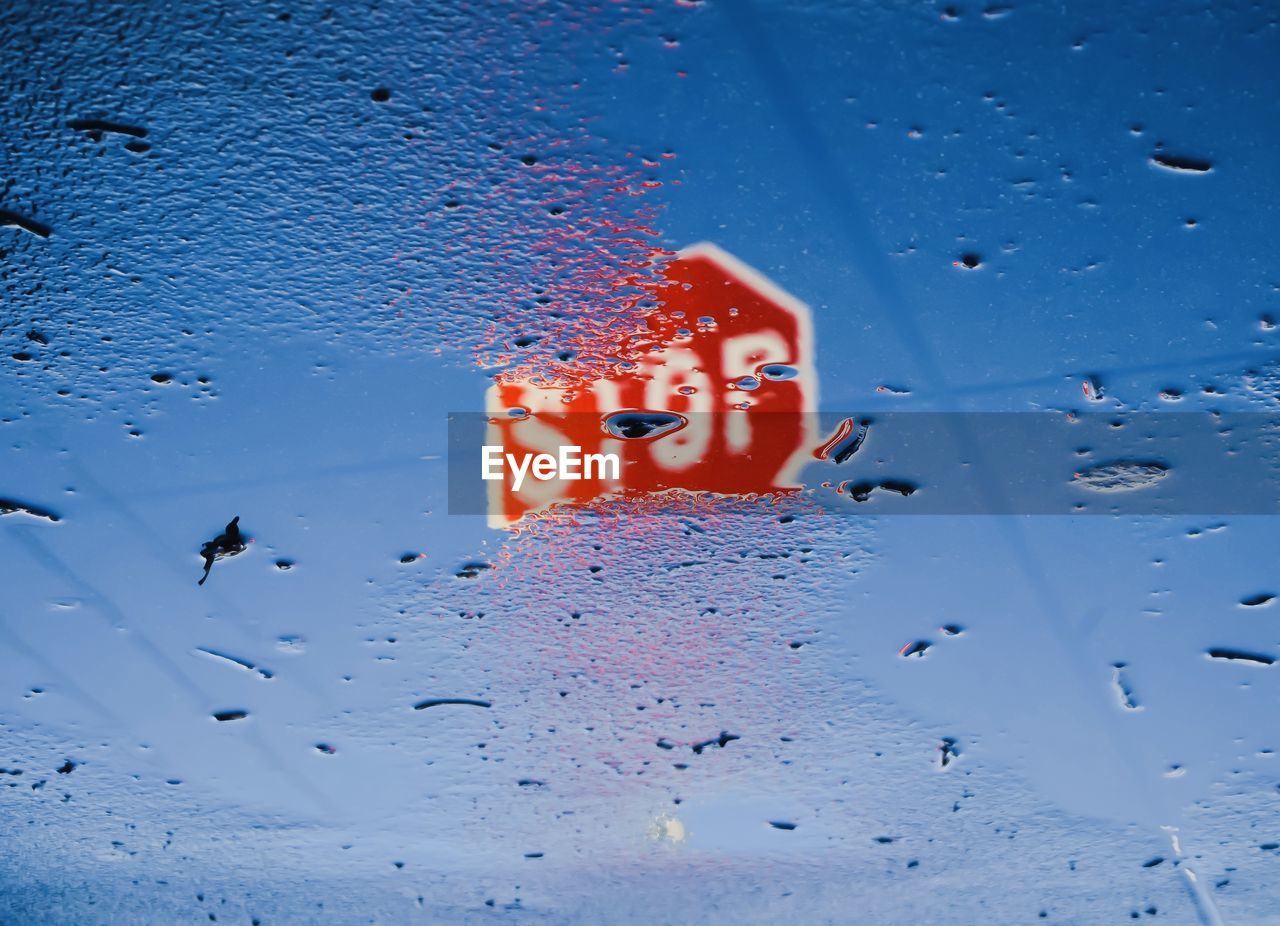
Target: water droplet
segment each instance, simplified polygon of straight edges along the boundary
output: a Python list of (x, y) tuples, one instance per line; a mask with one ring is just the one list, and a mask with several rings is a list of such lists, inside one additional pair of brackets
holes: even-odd
[(740, 736), (723, 731), (722, 730), (718, 737), (692, 744), (691, 748), (694, 753), (701, 755), (705, 748), (712, 746), (723, 748), (733, 741), (740, 740)]
[(1127, 667), (1126, 663), (1122, 662), (1113, 663), (1112, 684), (1122, 708), (1131, 711), (1138, 711), (1142, 709), (1124, 671)]
[(48, 226), (31, 218), (7, 209), (0, 209), (0, 227), (15, 227), (42, 238), (48, 238), (52, 233), (52, 229)]
[(1150, 487), (1168, 475), (1170, 471), (1166, 464), (1150, 461), (1120, 461), (1098, 465), (1075, 473), (1074, 478), (1082, 487), (1099, 492), (1116, 492), (1131, 491)]
[(667, 412), (641, 411), (625, 411), (609, 415), (604, 421), (604, 429), (613, 436), (624, 439), (654, 439), (683, 428), (688, 421), (681, 416)]
[(197, 647), (195, 652), (225, 663), (257, 674), (264, 679), (270, 679), (274, 677), (274, 673), (270, 670), (259, 667), (247, 660), (212, 649), (203, 647)]
[(1206, 653), (1208, 659), (1249, 663), (1264, 666), (1271, 666), (1276, 660), (1270, 655), (1230, 648), (1210, 648)]
[(831, 436), (825, 443), (814, 451), (815, 458), (822, 460), (830, 459), (837, 464), (841, 464), (854, 455), (862, 445), (869, 432), (870, 419), (864, 419), (855, 426), (853, 419), (845, 418), (837, 427)]
[(478, 577), (481, 572), (492, 568), (492, 564), (480, 561), (471, 561), (463, 564), (454, 575), (458, 578), (465, 579), (474, 579)]
[(246, 539), (242, 534), (238, 525), (239, 516), (235, 516), (226, 526), (223, 532), (218, 536), (202, 545), (200, 554), (204, 561), (204, 574), (197, 583), (202, 586), (209, 576), (214, 562), (240, 554), (247, 549)]
[(760, 368), (760, 375), (766, 379), (774, 381), (784, 381), (796, 378), (800, 373), (795, 367), (784, 364), (769, 364)]
[(849, 496), (856, 502), (866, 502), (874, 491), (878, 489), (888, 491), (908, 498), (918, 490), (918, 485), (902, 480), (885, 480), (878, 483), (870, 482), (859, 482), (848, 487)]
[(57, 523), (61, 517), (49, 510), (35, 505), (23, 503), (12, 499), (0, 497), (0, 516), (19, 514), (38, 519)]
[(1212, 162), (1201, 158), (1173, 155), (1159, 152), (1151, 156), (1151, 162), (1156, 166), (1169, 171), (1184, 173), (1195, 173), (1200, 174), (1210, 172), (1212, 168)]
[(83, 131), (98, 138), (105, 134), (121, 134), (140, 139), (147, 136), (148, 130), (144, 127), (98, 119), (74, 119), (67, 122), (68, 127), (77, 131)]
[(472, 706), (484, 708), (491, 708), (491, 702), (484, 700), (464, 698), (437, 698), (424, 700), (415, 704), (413, 709), (419, 711), (434, 707), (446, 705), (457, 705)]
[(959, 757), (961, 753), (957, 746), (957, 740), (952, 737), (943, 737), (938, 749), (940, 754), (939, 762), (940, 768), (945, 769), (955, 762)]

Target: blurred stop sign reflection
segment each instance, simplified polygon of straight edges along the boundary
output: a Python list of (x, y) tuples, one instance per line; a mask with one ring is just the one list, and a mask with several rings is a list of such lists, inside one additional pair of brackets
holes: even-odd
[(703, 243), (683, 250), (666, 266), (661, 308), (644, 319), (644, 358), (624, 372), (577, 387), (554, 387), (526, 382), (500, 382), (489, 389), (485, 400), (489, 423), (485, 442), (513, 455), (556, 454), (564, 446), (580, 447), (582, 454), (616, 454), (621, 460), (617, 478), (523, 480), (518, 492), (510, 475), (487, 483), (490, 523), (505, 526), (558, 503), (585, 503), (612, 495), (680, 491), (741, 496), (798, 488), (798, 474), (817, 438), (813, 432), (817, 397), (809, 308), (715, 245)]

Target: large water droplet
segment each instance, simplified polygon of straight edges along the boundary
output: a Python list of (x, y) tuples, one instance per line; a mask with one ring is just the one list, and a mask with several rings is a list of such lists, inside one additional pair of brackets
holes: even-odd
[(776, 381), (783, 381), (792, 379), (798, 376), (799, 371), (795, 367), (784, 364), (769, 364), (760, 368), (760, 375), (769, 380)]
[(604, 421), (604, 429), (613, 436), (624, 439), (653, 439), (680, 429), (688, 422), (681, 416), (667, 412), (643, 411), (625, 411), (609, 415)]
[(1115, 492), (1130, 491), (1149, 487), (1168, 475), (1168, 467), (1161, 463), (1144, 461), (1121, 461), (1099, 465), (1074, 474), (1078, 483), (1089, 489), (1100, 492)]

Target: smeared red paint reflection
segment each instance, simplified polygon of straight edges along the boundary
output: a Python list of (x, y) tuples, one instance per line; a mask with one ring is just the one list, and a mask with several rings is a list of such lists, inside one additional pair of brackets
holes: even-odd
[[(858, 521), (831, 516), (803, 495), (765, 500), (683, 494), (666, 498), (612, 497), (585, 507), (559, 507), (529, 516), (504, 542), (491, 567), (475, 581), (450, 581), (431, 602), (443, 621), (466, 621), (468, 654), (523, 697), (502, 703), (502, 724), (514, 730), (528, 730), (540, 748), (503, 757), (519, 762), (520, 774), (550, 781), (575, 780), (584, 789), (644, 802), (649, 792), (634, 789), (638, 780), (675, 785), (686, 773), (693, 789), (736, 767), (748, 754), (821, 724), (822, 712), (787, 680), (806, 672), (807, 645), (820, 635), (820, 616), (801, 606), (834, 571), (857, 570), (863, 556)], [(650, 517), (648, 508), (661, 502), (668, 517)], [(743, 739), (719, 746), (722, 732)], [(603, 777), (592, 772), (604, 767), (617, 774)]]

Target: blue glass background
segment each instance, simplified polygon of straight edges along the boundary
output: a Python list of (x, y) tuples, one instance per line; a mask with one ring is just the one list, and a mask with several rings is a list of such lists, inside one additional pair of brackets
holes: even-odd
[[(1277, 14), (1267, 4), (702, 3), (584, 4), (7, 4), (2, 209), (53, 229), (0, 228), (0, 495), (55, 510), (62, 520), (0, 518), (0, 923), (553, 921), (874, 922), (1265, 922), (1277, 907), (1277, 669), (1206, 660), (1214, 645), (1280, 653), (1276, 608), (1239, 602), (1279, 586), (1273, 518), (890, 518), (778, 523), (775, 512), (506, 534), (445, 513), (445, 416), (479, 407), (503, 344), (528, 331), (558, 332), (552, 310), (605, 311), (570, 280), (552, 308), (510, 294), (546, 285), (537, 250), (553, 200), (614, 222), (647, 224), (666, 248), (713, 240), (813, 307), (821, 407), (1016, 411), (1079, 408), (1086, 375), (1105, 383), (1107, 409), (1157, 411), (1162, 388), (1186, 393), (1177, 410), (1275, 411), (1280, 287), (1269, 248), (1276, 234)], [(237, 513), (255, 542), (198, 588), (200, 546)], [(1170, 172), (1151, 162), (1159, 151), (1211, 161), (1209, 173)], [(146, 137), (72, 129), (77, 118), (146, 127)], [(530, 181), (523, 153), (577, 171)], [(271, 670), (272, 679), (198, 652), (203, 646)], [(559, 346), (550, 334), (523, 357), (545, 365)], [(897, 655), (917, 638), (934, 643), (922, 661)], [(491, 702), (413, 710), (436, 697)], [(1117, 670), (1142, 710), (1124, 707)], [(741, 739), (692, 751), (724, 730)]]

